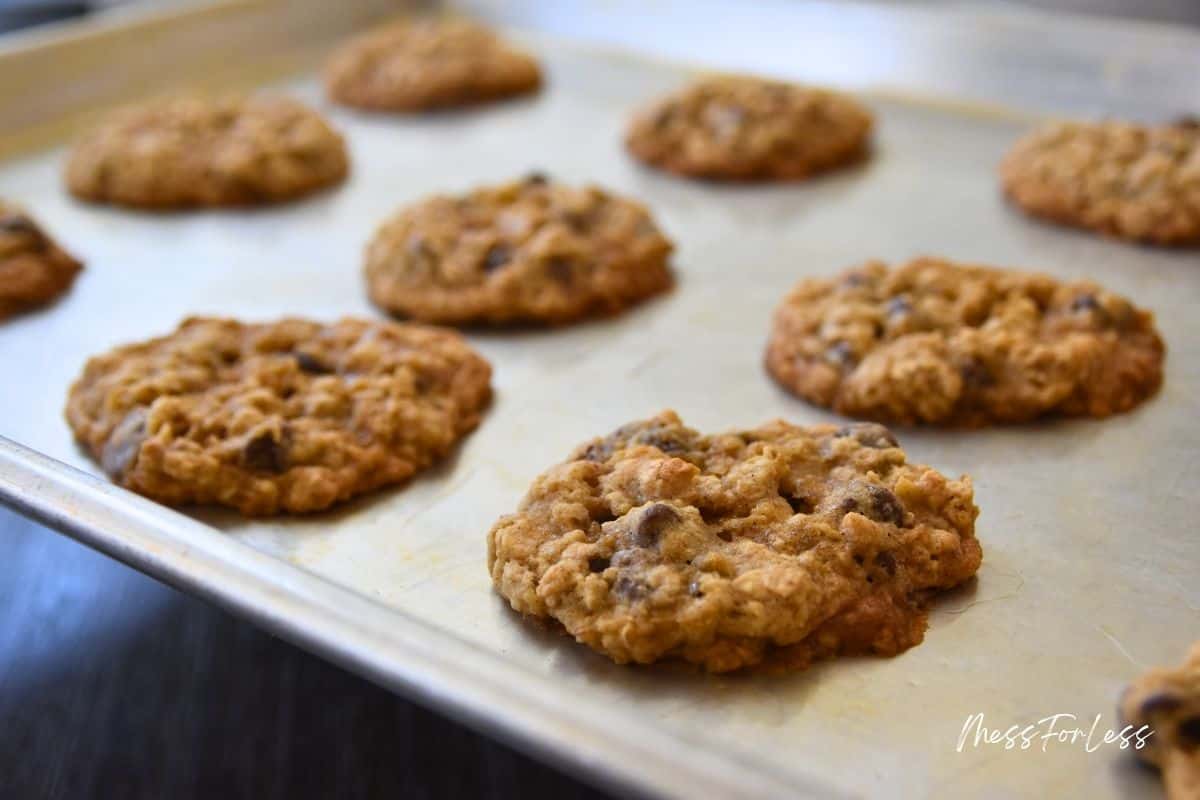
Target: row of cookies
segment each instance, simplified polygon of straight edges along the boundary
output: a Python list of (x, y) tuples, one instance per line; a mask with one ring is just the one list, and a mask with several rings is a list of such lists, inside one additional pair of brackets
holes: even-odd
[[(517, 513), (499, 520), (488, 536), (488, 567), (500, 592), (522, 613), (554, 619), (572, 636), (623, 663), (681, 659), (718, 672), (769, 662), (794, 667), (842, 653), (895, 654), (921, 641), (931, 596), (973, 576), (981, 561), (970, 482), (908, 461), (890, 431), (873, 424), (800, 428), (780, 422), (707, 437), (668, 412), (589, 443), (535, 481)], [(346, 320), (328, 326), (297, 319), (253, 326), (229, 320), (193, 319), (170, 335), (92, 359), (72, 389), (66, 414), (77, 437), (118, 483), (170, 504), (221, 503), (251, 514), (313, 511), (407, 477), (440, 457), (479, 423), (490, 394), (490, 366), (455, 333), (414, 325)], [(970, 425), (1028, 419), (1049, 413), (1103, 415), (1125, 410), (1152, 393), (1161, 381), (1162, 346), (1148, 314), (1093, 284), (1059, 284), (1047, 277), (925, 259), (890, 270), (877, 263), (798, 285), (777, 310), (766, 358), (769, 373), (798, 395), (851, 416), (895, 422)], [(532, 175), (515, 183), (418, 203), (385, 222), (366, 251), (367, 288), (375, 303), (399, 315), (452, 324), (555, 323), (619, 309), (671, 287), (670, 244), (641, 205), (594, 188), (575, 189)], [(340, 179), (349, 162), (332, 127), (291, 101), (257, 98), (217, 108), (192, 98), (121, 123), (80, 143), (67, 174), (72, 191), (86, 198), (158, 207), (266, 202), (296, 195)], [(635, 118), (626, 144), (639, 158), (685, 174), (745, 179), (802, 177), (865, 156), (871, 120), (863, 108), (837, 95), (754, 79), (704, 81)], [(411, 45), (435, 54), (420, 69), (450, 81), (443, 85), (388, 61), (420, 27), (405, 26), (363, 39), (330, 62), (330, 95), (368, 108), (428, 107), (510, 93), (514, 88), (464, 88), (474, 76), (444, 44)]]

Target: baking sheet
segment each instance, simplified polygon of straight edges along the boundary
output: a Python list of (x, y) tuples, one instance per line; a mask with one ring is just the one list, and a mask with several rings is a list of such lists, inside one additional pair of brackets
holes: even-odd
[[(0, 325), (0, 362), (9, 367), (0, 398), (0, 433), (72, 466), (99, 473), (73, 444), (60, 412), (68, 384), (90, 353), (168, 331), (187, 313), (245, 317), (373, 315), (360, 282), (361, 249), (377, 223), (398, 206), (434, 191), (458, 191), (539, 169), (568, 182), (597, 181), (646, 201), (676, 244), (677, 290), (617, 318), (557, 330), (469, 334), (495, 368), (496, 401), (479, 428), (450, 460), (401, 490), (380, 492), (325, 515), (255, 523), (221, 511), (195, 511), (199, 524), (110, 490), (106, 502), (137, 511), (138, 522), (171, 542), (219, 553), (216, 563), (264, 565), (238, 542), (298, 569), (283, 571), (291, 590), (333, 603), (324, 578), (430, 630), (511, 671), (510, 690), (543, 698), (543, 718), (581, 725), (570, 735), (547, 725), (540, 745), (575, 750), (577, 766), (615, 742), (648, 748), (643, 761), (596, 758), (593, 765), (660, 792), (686, 788), (687, 778), (729, 758), (772, 781), (804, 790), (909, 796), (1154, 796), (1155, 780), (1114, 747), (1041, 742), (1029, 751), (956, 745), (967, 717), (983, 712), (987, 726), (1025, 725), (1054, 714), (1074, 714), (1085, 729), (1101, 713), (1100, 731), (1115, 725), (1112, 708), (1121, 685), (1147, 665), (1177, 661), (1200, 629), (1200, 540), (1191, 529), (1200, 454), (1193, 399), (1200, 390), (1200, 260), (1195, 254), (1132, 247), (1030, 222), (1005, 207), (995, 188), (994, 165), (1028, 119), (880, 95), (866, 97), (879, 121), (876, 153), (864, 166), (797, 186), (727, 187), (688, 182), (640, 169), (621, 152), (620, 135), (629, 109), (686, 79), (680, 68), (542, 41), (550, 85), (539, 97), (477, 110), (414, 118), (367, 116), (328, 106), (311, 79), (280, 86), (324, 110), (347, 135), (355, 170), (346, 186), (299, 204), (250, 212), (149, 215), (76, 204), (60, 188), (61, 150), (9, 162), (0, 169), (0, 194), (28, 204), (56, 237), (88, 263), (73, 291), (55, 307)], [(976, 582), (938, 603), (924, 644), (894, 659), (846, 659), (787, 676), (714, 676), (617, 666), (566, 639), (523, 624), (492, 591), (485, 567), (485, 534), (496, 517), (513, 509), (532, 478), (583, 440), (667, 407), (703, 431), (749, 426), (777, 416), (802, 424), (835, 419), (777, 390), (759, 366), (770, 310), (795, 279), (832, 272), (867, 258), (906, 259), (921, 253), (1040, 269), (1061, 278), (1092, 277), (1156, 312), (1169, 350), (1163, 394), (1138, 410), (1103, 422), (1073, 421), (978, 432), (901, 431), (910, 459), (975, 477), (984, 563)], [(649, 773), (667, 740), (681, 744), (665, 755), (682, 775), (674, 786)], [(373, 668), (385, 683), (397, 673), (381, 657)], [(55, 501), (70, 516), (70, 493)]]

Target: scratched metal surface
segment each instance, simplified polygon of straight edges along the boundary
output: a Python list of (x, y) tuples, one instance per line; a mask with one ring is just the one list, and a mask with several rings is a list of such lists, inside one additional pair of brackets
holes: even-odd
[[(326, 106), (311, 79), (281, 87), (325, 109), (347, 136), (356, 166), (346, 186), (307, 202), (256, 212), (151, 216), (76, 204), (60, 189), (58, 149), (1, 166), (0, 194), (22, 200), (88, 265), (73, 291), (56, 307), (0, 325), (0, 362), (9, 366), (0, 399), (0, 433), (69, 465), (99, 474), (74, 445), (59, 412), (68, 384), (89, 354), (169, 330), (184, 314), (207, 313), (245, 317), (369, 315), (359, 274), (360, 250), (376, 224), (396, 207), (435, 190), (458, 190), (539, 169), (571, 182), (595, 181), (645, 200), (677, 244), (678, 289), (619, 318), (545, 332), (470, 334), (495, 367), (496, 403), (456, 456), (402, 490), (382, 492), (327, 515), (259, 523), (204, 509), (187, 518), (95, 487), (58, 492), (70, 477), (21, 453), (7, 454), (0, 483), (11, 503), (44, 491), (54, 499), (23, 504), (104, 548), (122, 550), (122, 515), (155, 534), (155, 546), (129, 544), (122, 557), (190, 584), (398, 687), (414, 688), (402, 648), (384, 648), (384, 631), (424, 625), (429, 639), (509, 669), (511, 693), (540, 697), (542, 725), (500, 718), (503, 689), (432, 697), (573, 766), (617, 772), (624, 784), (672, 795), (686, 786), (613, 749), (646, 744), (685, 774), (726, 757), (773, 782), (813, 791), (904, 796), (1154, 796), (1156, 782), (1111, 745), (1094, 753), (1059, 743), (1030, 752), (955, 746), (967, 715), (983, 712), (989, 725), (1025, 724), (1058, 712), (1109, 727), (1119, 687), (1146, 665), (1177, 660), (1200, 628), (1200, 538), (1193, 535), (1200, 442), (1194, 400), (1200, 389), (1200, 256), (1123, 245), (1030, 222), (1006, 208), (996, 192), (993, 166), (1028, 119), (880, 95), (865, 97), (880, 118), (875, 157), (859, 168), (794, 187), (717, 187), (653, 174), (632, 164), (618, 145), (628, 109), (685, 79), (684, 71), (651, 62), (541, 42), (550, 85), (538, 98), (480, 110), (421, 118), (368, 117)], [(724, 677), (618, 667), (569, 641), (521, 623), (490, 590), (483, 535), (497, 516), (514, 508), (529, 481), (581, 440), (668, 407), (704, 431), (750, 425), (778, 416), (801, 424), (833, 418), (776, 390), (759, 366), (769, 313), (779, 296), (800, 276), (825, 274), (869, 257), (900, 259), (923, 253), (1040, 269), (1063, 278), (1091, 276), (1156, 312), (1170, 350), (1163, 394), (1135, 412), (1102, 422), (1074, 421), (969, 433), (901, 432), (910, 459), (975, 477), (985, 558), (977, 582), (938, 604), (924, 644), (894, 659), (845, 659), (790, 676)], [(380, 652), (310, 608), (339, 603), (330, 583), (366, 599), (357, 617), (380, 632)], [(245, 568), (279, 595), (256, 595), (222, 582), (222, 565)], [(81, 522), (73, 516), (102, 501), (108, 522)], [(187, 553), (205, 554), (207, 574), (188, 574)], [(307, 596), (310, 612), (284, 601)]]

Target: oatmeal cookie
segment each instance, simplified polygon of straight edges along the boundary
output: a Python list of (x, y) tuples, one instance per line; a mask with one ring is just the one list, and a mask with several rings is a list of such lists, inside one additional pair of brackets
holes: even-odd
[(1154, 394), (1161, 384), (1165, 349), (1149, 312), (1089, 281), (1061, 283), (1045, 275), (921, 258), (892, 269), (873, 261), (830, 279), (801, 280), (777, 309), (766, 353), (766, 369), (783, 387), (806, 400), (845, 415), (892, 423), (967, 426), (1027, 421), (1043, 415), (1103, 417), (1131, 409)]
[(230, 319), (190, 318), (168, 336), (122, 347), (90, 360), (70, 391), (65, 415), (77, 439), (119, 485), (169, 505), (220, 504), (252, 516), (317, 511), (379, 487), (400, 483), (446, 454), (459, 439), (475, 428), (490, 397), (490, 366), (454, 332), (421, 326), (345, 319), (331, 325), (294, 318), (268, 324), (247, 324)]
[(1123, 724), (1130, 725), (1136, 730), (1148, 725), (1153, 732), (1145, 741), (1145, 745), (1135, 752), (1141, 759), (1161, 769), (1169, 800), (1195, 800), (1200, 797), (1200, 641), (1192, 647), (1185, 664), (1172, 669), (1162, 668), (1151, 670), (1133, 682), (1122, 696), (1119, 709)]
[(748, 77), (728, 76), (700, 80), (656, 103), (636, 115), (626, 135), (626, 147), (635, 157), (650, 165), (682, 175), (721, 180), (796, 180), (859, 160), (866, 154), (873, 121), (870, 111), (848, 96), (825, 90)]
[(194, 96), (176, 97), (122, 110), (87, 135), (74, 148), (67, 167), (66, 179), (69, 190), (80, 199), (151, 209), (177, 209), (190, 207), (259, 205), (290, 200), (343, 181), (348, 171), (348, 158), (343, 140), (317, 112), (287, 97), (256, 95), (248, 97), (205, 98)]
[(1086, 123), (1072, 122), (1049, 125), (1019, 140), (1001, 164), (1000, 174), (1004, 192), (1017, 205), (1034, 216), (1120, 238), (1162, 245), (1200, 245), (1200, 124), (1183, 120), (1169, 125), (1149, 126), (1123, 122)]
[(56, 244), (25, 211), (0, 199), (0, 319), (50, 302), (68, 289), (83, 266)]
[(541, 85), (541, 74), (536, 60), (509, 45), (491, 31), (469, 21), (453, 19), (418, 19), (393, 23), (350, 40), (333, 54), (326, 68), (325, 78), (328, 96), (341, 104), (370, 110), (413, 111), (476, 104), (533, 92)]
[(669, 289), (674, 279), (667, 263), (672, 247), (643, 206), (595, 187), (575, 188), (553, 183), (536, 173), (522, 181), (480, 189), (461, 197), (435, 196), (401, 211), (381, 227), (367, 249), (365, 271), (370, 300), (392, 313), (426, 321), (457, 324), (562, 323), (590, 315), (615, 313), (643, 299)]
[(499, 519), (488, 535), (488, 567), (497, 590), (521, 614), (554, 620), (571, 636), (620, 663), (683, 660), (717, 673), (764, 663), (774, 668), (803, 668), (815, 659), (852, 654), (894, 655), (923, 641), (927, 604), (935, 593), (967, 581), (981, 565), (981, 549), (974, 535), (975, 508), (970, 477), (951, 480), (929, 467), (909, 463), (889, 430), (877, 424), (799, 428), (778, 420), (752, 430), (705, 436), (685, 426), (670, 410), (579, 447), (568, 460), (537, 478), (516, 513)]

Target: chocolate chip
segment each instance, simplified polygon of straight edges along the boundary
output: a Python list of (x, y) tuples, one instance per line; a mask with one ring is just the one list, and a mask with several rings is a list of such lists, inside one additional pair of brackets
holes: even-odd
[(630, 577), (626, 575), (621, 575), (617, 580), (613, 586), (613, 591), (619, 596), (628, 601), (635, 601), (640, 599), (645, 596), (647, 592), (647, 588), (643, 582), (638, 579)]
[(902, 296), (898, 296), (891, 299), (886, 305), (885, 310), (889, 318), (899, 318), (912, 312), (913, 308), (908, 298)]
[(305, 373), (313, 375), (323, 375), (330, 374), (335, 371), (312, 355), (300, 351), (296, 351), (291, 354), (295, 359), (300, 370)]
[(0, 215), (0, 231), (8, 233), (31, 235), (41, 237), (42, 233), (39, 227), (29, 218), (22, 214), (9, 213), (9, 214)]
[(1200, 129), (1200, 116), (1188, 114), (1176, 118), (1170, 123), (1174, 127), (1190, 130)]
[(242, 459), (244, 466), (252, 470), (278, 474), (287, 470), (287, 457), (286, 448), (282, 443), (277, 441), (270, 431), (263, 431), (248, 442), (242, 450)]
[(1089, 293), (1076, 296), (1071, 303), (1071, 310), (1074, 312), (1091, 312), (1103, 310), (1095, 296)]
[(704, 594), (698, 579), (694, 579), (689, 582), (688, 589), (689, 594), (693, 597), (703, 597)]
[(0, 232), (31, 238), (34, 249), (40, 251), (46, 248), (48, 241), (41, 229), (28, 217), (22, 214), (12, 213), (0, 216)]
[(838, 341), (825, 350), (825, 359), (844, 368), (851, 366), (857, 361), (856, 356), (854, 351), (850, 344), (844, 341)]
[(1182, 700), (1178, 696), (1168, 692), (1155, 692), (1144, 699), (1139, 706), (1140, 714), (1145, 717), (1150, 717), (1156, 714), (1173, 711), (1182, 706)]
[(902, 504), (892, 492), (884, 487), (862, 481), (853, 481), (848, 488), (848, 494), (840, 503), (839, 510), (845, 513), (855, 512), (878, 522), (889, 523), (899, 526), (903, 524), (905, 514)]
[(549, 178), (544, 172), (538, 171), (532, 171), (526, 175), (525, 180), (524, 178), (525, 183), (532, 185), (544, 185), (549, 182)]
[(899, 447), (898, 442), (889, 429), (882, 425), (875, 423), (854, 423), (839, 428), (834, 435), (840, 438), (849, 437), (854, 439), (864, 446), (876, 449)]
[(1177, 728), (1177, 737), (1184, 746), (1190, 748), (1200, 746), (1200, 716), (1192, 716), (1181, 721)]
[(512, 252), (511, 248), (503, 244), (494, 244), (487, 252), (484, 259), (483, 266), (484, 271), (489, 273), (501, 268), (510, 263), (512, 256)]
[(795, 514), (810, 514), (814, 509), (813, 503), (806, 498), (802, 497), (785, 497), (788, 503)]
[(866, 274), (859, 272), (851, 272), (842, 278), (842, 286), (846, 288), (854, 288), (863, 286), (869, 284), (869, 279)]
[(640, 547), (652, 547), (656, 545), (659, 538), (662, 533), (680, 520), (679, 514), (670, 505), (663, 503), (655, 503), (642, 510), (634, 527), (634, 543)]
[(670, 107), (663, 107), (656, 111), (650, 121), (651, 126), (656, 130), (661, 130), (669, 124), (675, 116), (675, 109)]
[(995, 384), (995, 379), (987, 366), (976, 360), (972, 359), (963, 363), (959, 369), (962, 379), (970, 388), (984, 388)]
[(606, 460), (613, 454), (613, 445), (610, 439), (604, 439), (592, 443), (586, 446), (580, 455), (580, 459), (594, 462), (601, 462)]
[(568, 259), (560, 257), (553, 257), (547, 261), (547, 268), (551, 278), (565, 285), (569, 285), (573, 282), (574, 270), (572, 262)]
[(876, 565), (885, 570), (890, 575), (895, 575), (897, 563), (893, 555), (885, 551), (878, 553), (875, 559)]
[(609, 558), (601, 557), (594, 557), (588, 560), (588, 567), (589, 571), (594, 573), (598, 572), (602, 572), (610, 566), (611, 562)]
[(105, 472), (116, 480), (122, 478), (135, 463), (142, 444), (146, 439), (146, 430), (147, 410), (141, 406), (128, 412), (119, 424), (112, 431), (101, 452), (101, 465)]
[(637, 435), (633, 438), (633, 442), (648, 445), (657, 448), (665, 454), (672, 455), (687, 452), (687, 447), (676, 439), (661, 432), (649, 432)]

